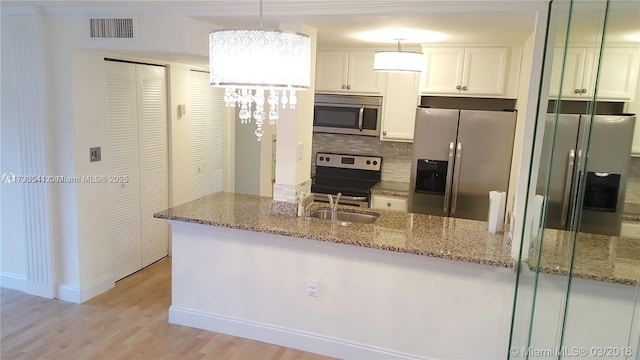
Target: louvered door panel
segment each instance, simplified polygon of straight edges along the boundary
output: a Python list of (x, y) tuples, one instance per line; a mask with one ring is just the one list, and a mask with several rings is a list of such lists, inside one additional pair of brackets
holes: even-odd
[(219, 192), (225, 190), (223, 189), (224, 179), (224, 169), (218, 169), (213, 171), (213, 192)]
[(211, 182), (211, 177), (207, 169), (208, 165), (207, 158), (208, 151), (207, 146), (207, 138), (209, 127), (207, 121), (207, 114), (209, 111), (206, 94), (211, 86), (202, 81), (203, 73), (192, 71), (190, 76), (191, 80), (191, 148), (192, 170), (191, 188), (192, 190), (192, 200), (212, 193)]
[(104, 158), (107, 162), (110, 175), (122, 175), (130, 177), (126, 184), (112, 184), (111, 191), (111, 222), (114, 263), (114, 274), (116, 279), (120, 279), (140, 269), (142, 264), (142, 252), (140, 240), (140, 208), (138, 142), (135, 65), (123, 63), (106, 61), (106, 88), (108, 145), (105, 150)]
[(191, 146), (192, 168), (192, 177), (191, 186), (193, 199), (224, 190), (224, 134), (225, 130), (224, 121), (225, 117), (224, 90), (213, 88), (209, 85), (209, 74), (200, 72), (191, 71), (191, 102), (190, 106), (192, 147)]
[(138, 104), (139, 149), (141, 202), (142, 256), (142, 267), (146, 266), (168, 255), (168, 248), (169, 230), (166, 220), (153, 218), (153, 213), (168, 209), (168, 152), (167, 129), (167, 107), (165, 77), (165, 68), (157, 66), (136, 65), (137, 92)]
[(224, 89), (220, 88), (210, 88), (210, 98), (211, 110), (210, 121), (212, 125), (212, 144), (213, 148), (212, 155), (212, 167), (211, 171), (213, 174), (213, 193), (223, 191), (224, 187), (225, 152), (225, 143), (226, 107), (224, 101)]

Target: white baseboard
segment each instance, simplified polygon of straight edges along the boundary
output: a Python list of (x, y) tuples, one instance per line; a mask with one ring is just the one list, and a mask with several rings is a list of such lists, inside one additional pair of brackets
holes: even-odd
[(15, 274), (2, 272), (0, 275), (0, 286), (4, 288), (26, 292), (26, 287), (27, 282), (26, 280), (26, 276), (23, 276)]
[(80, 292), (80, 303), (84, 302), (109, 290), (115, 286), (115, 276), (112, 274), (108, 274), (99, 279), (94, 281), (85, 287), (82, 288)]
[(61, 300), (78, 304), (80, 303), (80, 290), (78, 287), (74, 287), (62, 284), (57, 284), (56, 289), (56, 295), (55, 297)]
[(299, 330), (246, 320), (179, 307), (171, 306), (169, 310), (169, 323), (187, 326), (255, 340), (323, 355), (344, 359), (427, 359), (427, 358), (391, 350), (322, 335)]
[(49, 297), (54, 297), (66, 301), (76, 303), (82, 303), (114, 287), (115, 283), (115, 279), (113, 274), (109, 274), (91, 283), (82, 289), (75, 287), (62, 284), (55, 285), (55, 294), (49, 294), (49, 291), (35, 291), (38, 289), (28, 289), (26, 277), (14, 274), (4, 272), (0, 274), (0, 286), (6, 288), (21, 291), (40, 296)]
[(99, 279), (94, 281), (81, 289), (76, 287), (61, 284), (57, 284), (56, 295), (57, 298), (65, 301), (76, 303), (82, 303), (109, 290), (115, 286), (115, 278), (113, 274), (109, 274)]

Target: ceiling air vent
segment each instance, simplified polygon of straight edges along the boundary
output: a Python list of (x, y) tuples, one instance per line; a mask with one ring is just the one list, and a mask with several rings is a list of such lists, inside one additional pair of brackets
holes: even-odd
[(90, 21), (90, 38), (126, 38), (130, 39), (134, 38), (134, 33), (133, 18), (91, 18)]

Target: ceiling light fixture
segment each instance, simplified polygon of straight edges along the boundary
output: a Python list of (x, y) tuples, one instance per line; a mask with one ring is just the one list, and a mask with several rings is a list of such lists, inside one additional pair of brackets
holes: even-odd
[[(210, 58), (210, 86), (225, 87), (224, 101), (227, 106), (240, 107), (238, 115), (242, 124), (250, 123), (253, 118), (256, 124), (255, 134), (259, 142), (264, 133), (263, 125), (267, 117), (270, 124), (277, 124), (280, 109), (295, 108), (297, 103), (296, 90), (305, 90), (310, 88), (311, 54), (311, 44), (309, 35), (279, 30), (263, 30), (262, 9), (262, 0), (260, 0), (260, 30), (225, 29), (212, 31), (209, 36)], [(265, 98), (269, 105), (268, 116), (265, 112)], [(265, 97), (265, 90), (270, 91)]]
[(406, 39), (395, 39), (397, 42), (397, 51), (379, 51), (374, 54), (374, 70), (381, 72), (422, 72), (424, 68), (424, 57), (422, 52), (416, 52), (402, 51), (401, 48), (400, 41)]

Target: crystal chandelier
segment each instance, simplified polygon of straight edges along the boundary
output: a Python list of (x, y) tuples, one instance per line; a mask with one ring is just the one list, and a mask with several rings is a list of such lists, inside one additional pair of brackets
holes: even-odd
[(424, 57), (422, 53), (416, 52), (402, 51), (400, 45), (400, 41), (405, 39), (396, 39), (398, 44), (397, 51), (379, 51), (374, 54), (374, 70), (384, 72), (421, 72), (424, 68)]
[[(255, 134), (259, 142), (264, 133), (263, 127), (264, 121), (268, 119), (270, 124), (277, 124), (280, 109), (295, 108), (297, 103), (296, 90), (305, 90), (310, 88), (311, 54), (311, 43), (308, 35), (280, 30), (242, 30), (225, 29), (212, 31), (209, 36), (210, 54), (210, 82), (212, 86), (225, 88), (225, 105), (240, 108), (238, 115), (242, 124), (250, 123), (254, 119), (256, 126)], [(262, 0), (260, 0), (260, 16), (262, 28)], [(268, 104), (268, 112), (265, 111), (265, 99)]]

